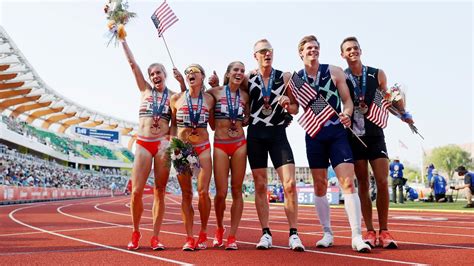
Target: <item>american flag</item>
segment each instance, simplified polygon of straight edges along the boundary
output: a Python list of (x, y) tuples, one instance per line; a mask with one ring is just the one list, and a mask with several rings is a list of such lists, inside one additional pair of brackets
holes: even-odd
[(151, 17), (152, 20), (158, 32), (158, 36), (161, 37), (165, 31), (175, 23), (179, 20), (178, 19), (174, 13), (168, 5), (166, 1), (164, 1), (155, 11)]
[(306, 108), (309, 102), (317, 96), (317, 94), (316, 90), (312, 88), (309, 84), (299, 77), (296, 72), (294, 72), (291, 79), (290, 80), (289, 87), (290, 89), (293, 93), (300, 106), (304, 108)]
[(336, 113), (332, 107), (324, 100), (320, 94), (319, 94), (315, 101), (312, 102), (306, 109), (304, 113), (298, 120), (298, 122), (308, 134), (313, 138), (321, 129), (328, 120)]
[(381, 91), (377, 89), (375, 95), (374, 100), (370, 107), (367, 115), (367, 119), (383, 129), (387, 126), (387, 122), (389, 114), (388, 109), (390, 103), (385, 99), (384, 98)]

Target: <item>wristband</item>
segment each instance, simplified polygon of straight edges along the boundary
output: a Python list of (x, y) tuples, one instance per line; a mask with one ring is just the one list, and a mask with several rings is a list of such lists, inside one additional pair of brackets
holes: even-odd
[(405, 112), (405, 113), (401, 115), (401, 118), (405, 120), (406, 119), (412, 119), (412, 115), (408, 112)]

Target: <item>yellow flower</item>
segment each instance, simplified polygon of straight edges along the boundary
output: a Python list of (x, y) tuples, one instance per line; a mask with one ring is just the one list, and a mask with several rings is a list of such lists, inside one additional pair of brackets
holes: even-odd
[(125, 28), (123, 24), (119, 24), (117, 30), (117, 32), (118, 38), (124, 40), (127, 35), (126, 30), (125, 32)]
[(109, 20), (107, 24), (107, 26), (109, 30), (113, 28), (115, 25), (115, 21), (113, 20)]

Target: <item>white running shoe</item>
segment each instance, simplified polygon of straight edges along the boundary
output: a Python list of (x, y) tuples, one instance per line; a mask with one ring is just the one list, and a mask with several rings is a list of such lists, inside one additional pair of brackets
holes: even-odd
[(352, 238), (352, 249), (358, 252), (363, 253), (370, 253), (371, 251), (371, 247), (363, 241), (362, 236), (359, 236)]
[(289, 246), (292, 250), (301, 252), (305, 251), (305, 248), (302, 243), (298, 235), (296, 234), (294, 234), (289, 237)]
[(325, 232), (322, 239), (320, 240), (316, 243), (316, 247), (321, 248), (327, 248), (333, 246), (334, 240), (334, 238), (332, 234), (327, 232)]
[(272, 236), (268, 235), (270, 234), (264, 233), (260, 239), (260, 241), (256, 246), (257, 249), (268, 249), (272, 247)]

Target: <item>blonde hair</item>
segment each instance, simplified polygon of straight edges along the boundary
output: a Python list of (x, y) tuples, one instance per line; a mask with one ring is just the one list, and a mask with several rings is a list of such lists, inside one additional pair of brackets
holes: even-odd
[(167, 77), (167, 73), (165, 68), (163, 64), (159, 63), (152, 63), (148, 68), (148, 75), (150, 75), (150, 73), (151, 69), (155, 67), (159, 67), (164, 74), (165, 78)]
[(306, 36), (305, 36), (299, 41), (298, 46), (298, 53), (302, 52), (304, 48), (303, 48), (305, 44), (309, 42), (314, 41), (320, 46), (320, 44), (316, 37), (313, 35), (308, 35)]
[(201, 72), (203, 77), (202, 84), (202, 91), (205, 91), (206, 89), (204, 80), (205, 76), (205, 72), (203, 67), (201, 65), (194, 63), (196, 64), (190, 64), (186, 69), (190, 68), (191, 67), (197, 67)]

